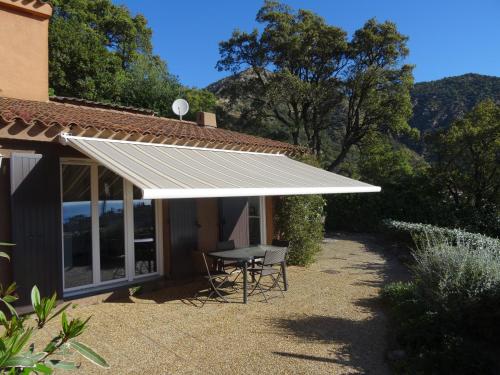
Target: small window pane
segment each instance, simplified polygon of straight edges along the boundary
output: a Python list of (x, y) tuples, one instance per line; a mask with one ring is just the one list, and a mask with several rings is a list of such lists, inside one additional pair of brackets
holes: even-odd
[(248, 198), (249, 208), (249, 216), (256, 216), (256, 217), (260, 216), (260, 201), (259, 197), (250, 197)]
[(135, 275), (140, 275), (153, 273), (157, 271), (156, 256), (155, 209), (153, 200), (141, 199), (142, 193), (138, 188), (134, 186), (133, 196), (134, 196), (133, 204), (134, 226), (134, 243), (135, 265)]
[(260, 197), (248, 197), (249, 213), (249, 239), (250, 245), (257, 245), (261, 243), (260, 224)]
[(250, 217), (249, 220), (249, 239), (250, 245), (257, 245), (261, 243), (260, 228), (260, 219), (255, 217)]
[(91, 284), (93, 283), (92, 264), (92, 243), (91, 218), (90, 167), (83, 165), (62, 165), (62, 184), (64, 248), (64, 284), (65, 288), (69, 288)]
[(99, 166), (99, 200), (98, 204), (99, 210), (100, 256), (101, 270), (101, 281), (125, 278), (125, 269), (124, 219), (123, 184), (123, 179), (105, 167)]

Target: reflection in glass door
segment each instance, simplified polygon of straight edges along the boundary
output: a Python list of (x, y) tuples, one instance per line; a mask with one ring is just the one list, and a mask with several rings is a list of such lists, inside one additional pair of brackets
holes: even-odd
[(249, 215), (249, 241), (250, 245), (257, 245), (261, 243), (261, 233), (260, 226), (261, 228), (260, 207), (260, 197), (248, 197)]
[(107, 281), (117, 279), (126, 278), (125, 265), (124, 211), (123, 190), (123, 179), (107, 168), (99, 166), (98, 173), (99, 202), (98, 206), (99, 212), (99, 235), (100, 265), (101, 281)]
[(92, 261), (92, 234), (91, 211), (91, 188), (90, 165), (63, 165), (61, 169), (62, 173), (62, 206), (64, 258), (64, 288), (71, 288), (92, 284), (93, 280)]
[(139, 188), (133, 186), (133, 207), (134, 237), (133, 241), (134, 255), (134, 271), (136, 276), (150, 274), (157, 271), (156, 241), (155, 224), (155, 205), (153, 200), (147, 199), (142, 199), (142, 194)]
[(161, 273), (161, 255), (157, 249), (161, 244), (161, 206), (158, 201), (142, 199), (142, 191), (110, 170), (93, 162), (70, 160), (61, 165), (62, 208), (64, 284), (65, 292), (73, 293), (78, 290), (118, 281), (132, 281), (138, 277)]

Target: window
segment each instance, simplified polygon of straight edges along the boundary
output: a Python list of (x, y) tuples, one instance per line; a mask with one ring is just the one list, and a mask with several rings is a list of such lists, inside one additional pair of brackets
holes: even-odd
[(249, 241), (250, 245), (257, 245), (261, 243), (261, 218), (260, 197), (248, 197), (249, 215)]
[(92, 254), (91, 211), (90, 174), (90, 166), (82, 165), (62, 165), (62, 184), (63, 182), (62, 201), (63, 238), (64, 256), (64, 285), (68, 288), (76, 287), (93, 283)]
[(98, 203), (99, 215), (99, 240), (101, 281), (107, 281), (115, 279), (121, 279), (126, 277), (125, 266), (125, 245), (124, 222), (123, 179), (105, 167), (98, 166), (98, 189), (99, 199)]
[(66, 162), (61, 165), (62, 181), (62, 208), (63, 226), (64, 290), (70, 291), (97, 286), (104, 283), (131, 281), (136, 277), (158, 273), (158, 242), (159, 234), (157, 229), (160, 216), (157, 210), (162, 207), (157, 201), (142, 199), (142, 191), (110, 170), (91, 162), (78, 162)]
[(157, 268), (156, 260), (156, 245), (155, 222), (155, 206), (153, 200), (146, 200), (141, 198), (141, 190), (134, 186), (133, 191), (134, 232), (134, 269), (135, 275), (141, 275), (156, 272)]

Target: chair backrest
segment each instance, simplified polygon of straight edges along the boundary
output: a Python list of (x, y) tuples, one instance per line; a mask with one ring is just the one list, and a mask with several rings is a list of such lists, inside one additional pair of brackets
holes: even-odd
[(202, 252), (202, 256), (206, 270), (207, 273), (209, 277), (210, 275), (211, 277), (210, 268), (208, 264), (206, 256), (204, 252)]
[(280, 248), (282, 249), (271, 250), (267, 250), (264, 257), (263, 264), (264, 266), (268, 266), (272, 265), (279, 264), (285, 261), (285, 259), (287, 252), (287, 248)]
[(272, 246), (283, 247), (289, 247), (289, 241), (285, 240), (273, 239), (272, 242)]
[(221, 241), (217, 243), (216, 248), (219, 251), (235, 250), (235, 244), (234, 240), (230, 240), (226, 241)]

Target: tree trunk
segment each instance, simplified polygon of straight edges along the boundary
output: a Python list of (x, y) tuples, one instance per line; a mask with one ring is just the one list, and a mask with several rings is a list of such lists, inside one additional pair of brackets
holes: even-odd
[(347, 146), (343, 146), (340, 152), (332, 163), (329, 166), (327, 171), (334, 172), (337, 168), (344, 160), (351, 146), (352, 145), (345, 145)]

